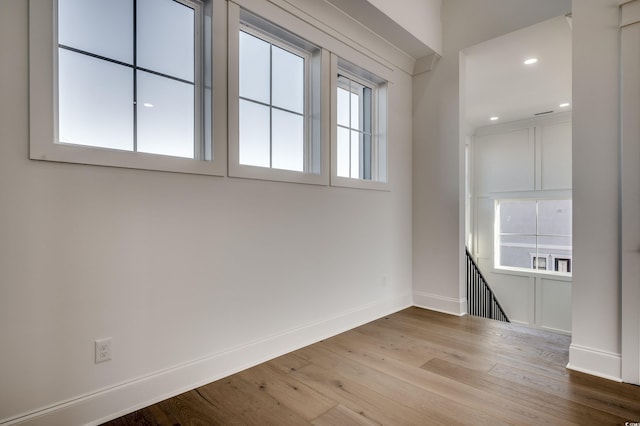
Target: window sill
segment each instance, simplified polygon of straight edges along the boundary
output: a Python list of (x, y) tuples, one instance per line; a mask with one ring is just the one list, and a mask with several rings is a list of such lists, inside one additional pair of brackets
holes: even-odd
[(331, 186), (358, 189), (374, 190), (383, 191), (391, 191), (390, 186), (388, 182), (384, 182), (351, 178), (340, 177), (336, 176), (331, 176)]
[(498, 267), (493, 267), (491, 272), (498, 274), (513, 275), (527, 277), (533, 277), (546, 279), (555, 281), (572, 282), (572, 276), (570, 273), (554, 272), (555, 271), (537, 272), (532, 270), (520, 268)]
[(225, 176), (224, 163), (192, 159), (136, 152), (122, 151), (110, 149), (77, 145), (57, 144), (50, 142), (43, 143), (42, 140), (31, 140), (30, 159), (47, 161), (93, 165), (124, 168), (160, 171), (179, 173), (221, 176)]
[(266, 167), (261, 167), (231, 163), (229, 166), (229, 177), (261, 180), (305, 184), (328, 186), (329, 182), (327, 174), (317, 174), (270, 168)]

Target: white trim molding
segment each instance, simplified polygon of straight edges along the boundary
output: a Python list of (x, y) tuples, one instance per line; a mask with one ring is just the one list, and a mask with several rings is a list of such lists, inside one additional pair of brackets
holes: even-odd
[(466, 315), (467, 311), (467, 298), (453, 298), (421, 292), (413, 292), (413, 305), (417, 307), (453, 315), (460, 316)]
[(637, 75), (640, 70), (640, 55), (637, 50), (640, 45), (640, 0), (623, 4), (621, 16), (621, 39), (620, 43), (621, 61), (621, 97), (622, 115), (621, 119), (622, 149), (621, 165), (622, 169), (621, 182), (621, 253), (622, 303), (621, 309), (622, 319), (621, 324), (622, 380), (629, 383), (640, 384), (640, 282), (637, 278), (640, 274), (640, 204), (640, 168), (636, 160), (640, 154), (640, 128), (637, 117), (640, 112), (640, 85), (637, 80)]
[(570, 347), (568, 369), (619, 382), (621, 382), (621, 355), (609, 352), (573, 344)]
[(368, 304), (352, 310), (315, 322), (310, 323), (199, 359), (159, 371), (65, 401), (11, 418), (0, 419), (0, 425), (61, 426), (73, 424), (98, 425), (150, 405), (246, 369), (295, 350), (346, 331), (411, 306), (411, 295), (407, 294), (390, 300)]
[(620, 3), (621, 11), (621, 21), (620, 26), (622, 27), (636, 23), (640, 21), (640, 1), (636, 0)]

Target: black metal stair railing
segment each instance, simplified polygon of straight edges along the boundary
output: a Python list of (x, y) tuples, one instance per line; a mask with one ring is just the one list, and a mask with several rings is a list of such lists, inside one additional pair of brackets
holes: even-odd
[(468, 313), (472, 315), (506, 322), (510, 322), (507, 316), (495, 296), (467, 248), (466, 250), (467, 304)]

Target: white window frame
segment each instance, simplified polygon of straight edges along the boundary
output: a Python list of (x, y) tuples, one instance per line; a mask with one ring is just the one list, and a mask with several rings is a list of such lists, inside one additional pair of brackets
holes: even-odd
[[(226, 33), (219, 31), (226, 28), (226, 2), (222, 0), (212, 0), (213, 15), (211, 48), (212, 66), (212, 119), (213, 134), (211, 138), (213, 159), (209, 161), (193, 158), (185, 158), (81, 145), (57, 143), (57, 54), (58, 50), (57, 31), (57, 0), (30, 0), (29, 6), (30, 110), (30, 159), (41, 160), (173, 172), (212, 175), (226, 175), (226, 115), (225, 107), (226, 93), (226, 65), (217, 59), (223, 57), (226, 44), (219, 40), (221, 34), (226, 39)], [(195, 70), (197, 74), (203, 75), (202, 71)], [(204, 140), (203, 134), (200, 139)]]
[[(331, 112), (331, 185), (351, 188), (381, 190), (390, 190), (388, 165), (389, 147), (387, 138), (388, 132), (388, 81), (374, 74), (339, 57), (335, 54), (331, 54), (331, 91), (332, 95)], [(371, 166), (371, 179), (363, 179), (352, 177), (338, 176), (337, 171), (338, 158), (337, 141), (337, 90), (339, 86), (339, 78), (340, 74), (362, 85), (372, 89)]]
[[(550, 254), (538, 251), (536, 256), (546, 258), (546, 270), (538, 269), (513, 267), (500, 265), (500, 251), (499, 247), (500, 225), (499, 206), (500, 202), (521, 201), (567, 200), (572, 202), (572, 196), (571, 191), (561, 190), (550, 190), (548, 191), (530, 191), (507, 193), (494, 193), (490, 195), (494, 202), (493, 248), (492, 246), (493, 258), (493, 266), (492, 271), (496, 273), (503, 273), (530, 276), (551, 277), (554, 279), (571, 280), (573, 270), (572, 253), (567, 255)], [(567, 258), (571, 260), (570, 272), (565, 273), (547, 269), (551, 266), (555, 268), (555, 263), (554, 261), (556, 257)], [(533, 254), (531, 257), (531, 263), (533, 263)]]
[[(375, 136), (377, 133), (377, 117), (374, 113), (377, 109), (378, 86), (359, 78), (351, 73), (342, 70), (338, 72), (337, 88), (345, 90), (351, 94), (355, 93), (350, 86), (354, 83), (363, 88), (363, 90), (357, 92), (359, 102), (364, 98), (364, 89), (367, 89), (371, 91), (371, 97), (369, 107), (369, 114), (370, 126), (367, 130), (364, 127), (365, 120), (364, 115), (360, 117), (359, 128), (352, 127), (350, 122), (349, 126), (342, 125), (338, 123), (337, 128), (342, 128), (352, 132), (356, 132), (360, 135), (362, 135), (362, 139), (358, 139), (359, 148), (357, 152), (361, 153), (365, 149), (362, 145), (364, 136), (368, 134), (371, 140), (369, 164), (369, 168), (370, 180), (375, 180), (374, 177), (378, 175), (378, 164), (374, 160), (377, 156), (377, 143), (375, 143)], [(361, 158), (358, 162), (358, 177), (351, 176), (340, 176), (343, 177), (361, 179), (368, 179), (359, 177), (365, 174), (365, 162)], [(352, 171), (352, 152), (351, 145), (355, 142), (350, 139), (349, 156), (349, 175)], [(346, 78), (349, 82), (349, 87), (345, 87), (340, 80), (340, 77)], [(351, 106), (348, 113), (351, 114)]]
[[(304, 128), (303, 132), (305, 140), (303, 147), (303, 172), (308, 173), (312, 168), (312, 149), (310, 141), (312, 137), (311, 132), (312, 128), (311, 117), (312, 101), (310, 93), (312, 84), (310, 80), (312, 55), (308, 52), (286, 43), (266, 32), (260, 31), (255, 28), (241, 22), (240, 27), (240, 31), (262, 40), (287, 52), (300, 57), (304, 59), (304, 102), (302, 114), (292, 111), (276, 107), (271, 100), (268, 104), (249, 99), (245, 99), (240, 96), (240, 100), (260, 104), (267, 107), (271, 110), (276, 109), (295, 114), (302, 115)], [(273, 163), (273, 155), (270, 151), (270, 163)], [(270, 135), (270, 146), (273, 146), (273, 140)], [(273, 124), (271, 121), (270, 127), (271, 129)], [(266, 168), (273, 168), (271, 165)], [(272, 80), (274, 75), (271, 75)]]
[[(228, 149), (229, 161), (229, 176), (265, 180), (322, 185), (329, 185), (328, 151), (325, 136), (326, 116), (324, 112), (328, 105), (325, 82), (328, 69), (329, 55), (325, 49), (319, 48), (317, 54), (312, 55), (308, 52), (293, 46), (274, 35), (266, 28), (256, 28), (243, 22), (241, 15), (246, 14), (252, 16), (257, 21), (267, 21), (268, 17), (263, 17), (262, 10), (259, 16), (233, 3), (229, 3), (228, 42), (229, 46), (228, 73), (228, 89), (229, 145)], [(304, 171), (295, 171), (241, 164), (239, 160), (240, 149), (239, 144), (239, 36), (240, 30), (305, 58), (306, 75), (305, 80), (305, 151)], [(304, 34), (292, 33), (282, 25), (283, 32), (290, 33), (293, 37), (304, 39)], [(312, 66), (311, 61), (319, 61), (318, 66)], [(278, 21), (268, 24), (278, 27)]]

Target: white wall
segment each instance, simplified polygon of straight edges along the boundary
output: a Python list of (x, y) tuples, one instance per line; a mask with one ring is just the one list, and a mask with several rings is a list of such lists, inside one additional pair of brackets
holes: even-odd
[(413, 163), (413, 254), (414, 304), (461, 315), (466, 311), (465, 300), (463, 259), (464, 253), (464, 134), (460, 128), (461, 109), (459, 80), (460, 53), (462, 49), (570, 11), (570, 0), (445, 0), (442, 5), (443, 55), (430, 72), (414, 76)]
[(474, 245), (473, 252), (483, 273), (511, 321), (569, 333), (571, 329), (571, 279), (524, 272), (494, 270), (494, 201), (503, 194), (505, 198), (511, 198), (517, 193), (554, 195), (553, 191), (564, 191), (570, 197), (571, 185), (571, 117), (569, 112), (546, 117), (520, 121), (477, 129), (471, 144), (473, 178), (472, 205)]
[[(620, 376), (620, 248), (620, 145), (619, 120), (620, 114), (619, 81), (619, 9), (617, 0), (582, 0), (573, 2), (573, 186), (574, 237), (573, 310), (572, 316), (573, 334), (569, 367), (619, 380)], [(593, 52), (598, 52), (598, 60), (593, 62)]]
[[(0, 1), (0, 271), (0, 424), (12, 420), (31, 420), (36, 424), (80, 424), (104, 419), (204, 383), (391, 312), (411, 304), (411, 194), (411, 76), (397, 71), (390, 94), (390, 192), (372, 191), (67, 164), (29, 160), (28, 81), (28, 2), (21, 0)], [(94, 339), (113, 337), (113, 360), (94, 365)]]

